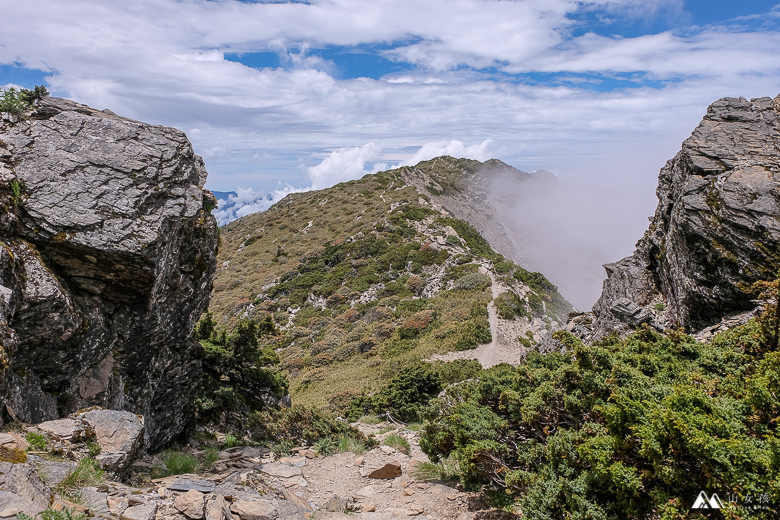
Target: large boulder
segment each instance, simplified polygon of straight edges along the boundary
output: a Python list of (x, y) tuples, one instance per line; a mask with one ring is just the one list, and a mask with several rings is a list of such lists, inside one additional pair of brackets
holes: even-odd
[(207, 176), (201, 157), (195, 155), (185, 135), (176, 129), (145, 124), (62, 99), (46, 98), (25, 118), (3, 115), (0, 125), (0, 370), (0, 421), (14, 419), (35, 423), (55, 419), (91, 405), (131, 412), (145, 416), (148, 447), (157, 448), (178, 435), (193, 416), (193, 400), (201, 372), (196, 343), (190, 338), (193, 325), (207, 306), (215, 264), (217, 226), (210, 212), (216, 199), (202, 188)]
[(699, 329), (720, 321), (722, 317), (756, 307), (749, 287), (756, 281), (775, 278), (780, 267), (780, 122), (780, 99), (724, 98), (711, 105), (699, 126), (683, 144), (682, 149), (660, 172), (657, 194), (659, 203), (648, 230), (639, 241), (633, 256), (605, 266), (608, 278), (604, 283), (602, 295), (594, 307), (594, 337), (602, 336), (614, 329), (626, 331), (642, 323), (648, 323), (659, 329), (682, 326), (691, 329)]

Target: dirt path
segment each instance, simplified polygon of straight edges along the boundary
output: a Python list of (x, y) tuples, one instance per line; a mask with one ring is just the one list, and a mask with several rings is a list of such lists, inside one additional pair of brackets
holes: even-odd
[(507, 363), (515, 365), (521, 363), (524, 358), (524, 350), (512, 347), (499, 341), (499, 321), (495, 301), (501, 293), (501, 286), (497, 281), (493, 272), (486, 266), (480, 266), (480, 272), (489, 275), (492, 282), (491, 287), (492, 299), (487, 306), (488, 312), (488, 318), (492, 340), (488, 343), (479, 346), (475, 349), (436, 355), (430, 359), (448, 362), (460, 359), (477, 359), (484, 368), (489, 368), (502, 363)]
[[(382, 434), (378, 434), (387, 423), (373, 426), (358, 424), (357, 428), (367, 434), (374, 434), (379, 441), (392, 434), (400, 435), (408, 441), (410, 446), (409, 454), (386, 445), (380, 445), (359, 456), (349, 452), (306, 460), (298, 480), (278, 483), (307, 502), (320, 506), (315, 518), (332, 519), (361, 518), (379, 520), (419, 516), (426, 519), (463, 520), (473, 519), (475, 515), (468, 512), (468, 504), (473, 495), (459, 491), (455, 488), (453, 483), (420, 481), (415, 476), (415, 466), (429, 460), (419, 449), (419, 433), (401, 428)], [(371, 478), (373, 469), (397, 467), (397, 476), (390, 478)], [(349, 510), (350, 516), (343, 514)]]
[(496, 348), (498, 341), (498, 321), (497, 310), (495, 306), (495, 301), (498, 297), (500, 293), (500, 288), (497, 283), (494, 275), (492, 271), (485, 269), (486, 273), (491, 277), (491, 287), (492, 299), (487, 306), (491, 337), (491, 342), (480, 346), (477, 350), (483, 349), (477, 355), (476, 359), (482, 364), (483, 368), (488, 368), (495, 365), (494, 360), (496, 357)]

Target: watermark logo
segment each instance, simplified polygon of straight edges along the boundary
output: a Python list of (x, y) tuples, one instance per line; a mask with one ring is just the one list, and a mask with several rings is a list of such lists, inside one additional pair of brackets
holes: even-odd
[(709, 495), (704, 491), (700, 491), (691, 508), (693, 510), (717, 510), (729, 508), (733, 508), (749, 510), (771, 510), (770, 499), (770, 493), (764, 493), (756, 495), (749, 493), (741, 497), (731, 491), (725, 494), (725, 501), (720, 498), (716, 492)]
[(719, 509), (723, 508), (723, 503), (716, 493), (713, 493), (711, 497), (708, 497), (704, 490), (699, 493), (699, 494), (692, 507), (692, 509)]

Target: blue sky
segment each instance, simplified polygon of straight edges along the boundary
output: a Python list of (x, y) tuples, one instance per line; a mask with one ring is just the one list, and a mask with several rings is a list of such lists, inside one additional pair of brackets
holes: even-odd
[(31, 0), (3, 5), (5, 23), (0, 38), (0, 85), (46, 84), (52, 93), (140, 120), (184, 129), (207, 165), (210, 189), (241, 192), (229, 218), (268, 206), (265, 191), (277, 198), (289, 191), (325, 187), (366, 173), (447, 153), (480, 159), (499, 158), (523, 170), (547, 169), (582, 189), (583, 199), (609, 195), (609, 209), (589, 224), (622, 248), (607, 255), (626, 254), (645, 228), (656, 203), (654, 193), (658, 171), (700, 121), (710, 103), (724, 96), (776, 96), (780, 91), (780, 6), (773, 1), (697, 0), (312, 0), (308, 2), (241, 2), (233, 0), (135, 0), (131, 2)]

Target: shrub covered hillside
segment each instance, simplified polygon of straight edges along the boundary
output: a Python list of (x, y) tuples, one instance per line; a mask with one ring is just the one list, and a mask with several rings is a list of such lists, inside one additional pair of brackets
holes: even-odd
[(711, 518), (690, 509), (700, 492), (717, 493), (726, 505), (717, 518), (746, 519), (775, 519), (780, 505), (780, 440), (778, 433), (780, 382), (780, 352), (777, 347), (778, 319), (773, 308), (771, 315), (719, 335), (709, 344), (698, 343), (682, 333), (659, 334), (645, 327), (623, 341), (612, 339), (589, 347), (562, 330), (555, 335), (569, 347), (567, 353), (529, 355), (525, 364), (513, 368), (503, 364), (461, 384), (452, 386), (425, 413), (427, 420), (420, 446), (433, 457), (458, 462), (461, 481), (471, 487), (485, 486), (495, 500), (512, 506), (534, 520), (658, 518), (666, 519)]
[[(341, 412), (353, 398), (377, 391), (399, 371), (435, 354), (474, 348), (492, 340), (494, 334), (520, 348), (564, 323), (571, 307), (541, 274), (529, 272), (498, 255), (473, 227), (420, 195), (414, 186), (405, 184), (396, 171), (386, 171), (320, 191), (291, 195), (264, 213), (249, 215), (223, 227), (218, 270), (210, 309), (225, 343), (244, 319), (265, 324), (261, 346), (279, 354), (279, 370), (289, 378), (289, 389), (294, 402), (319, 406), (328, 405)], [(497, 317), (493, 333), (488, 319), (490, 305), (495, 306)], [(212, 347), (221, 341), (204, 337)]]

